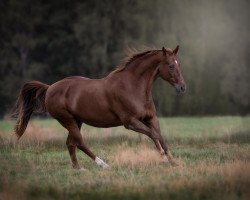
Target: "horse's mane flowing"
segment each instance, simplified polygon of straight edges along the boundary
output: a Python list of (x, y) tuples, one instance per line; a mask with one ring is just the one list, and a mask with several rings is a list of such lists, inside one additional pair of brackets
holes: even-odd
[[(125, 69), (129, 64), (138, 59), (146, 55), (152, 55), (157, 53), (162, 50), (161, 49), (151, 48), (152, 49), (147, 48), (147, 49), (140, 50), (133, 48), (128, 48), (125, 53), (126, 53), (126, 57), (123, 58), (120, 63), (116, 68), (116, 69), (111, 72), (112, 73), (119, 72)], [(172, 50), (168, 48), (166, 50), (170, 53), (172, 53)]]

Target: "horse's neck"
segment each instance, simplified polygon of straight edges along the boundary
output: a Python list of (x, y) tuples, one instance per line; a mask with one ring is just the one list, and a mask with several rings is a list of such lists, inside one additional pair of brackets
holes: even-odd
[(160, 61), (160, 59), (158, 55), (153, 55), (147, 59), (143, 60), (140, 62), (135, 61), (133, 64), (135, 66), (129, 66), (129, 68), (128, 69), (135, 78), (137, 81), (138, 79), (137, 84), (141, 86), (143, 89), (143, 93), (145, 93), (147, 100), (151, 100), (151, 92), (154, 81), (156, 79), (158, 72), (158, 71), (157, 67)]
[(131, 72), (136, 76), (139, 78), (140, 78), (146, 75), (154, 70), (154, 69), (158, 64), (160, 60), (160, 59), (158, 55), (159, 54), (155, 54), (147, 57), (147, 54), (146, 57), (147, 58), (143, 58), (136, 60), (130, 64), (127, 68), (127, 70)]

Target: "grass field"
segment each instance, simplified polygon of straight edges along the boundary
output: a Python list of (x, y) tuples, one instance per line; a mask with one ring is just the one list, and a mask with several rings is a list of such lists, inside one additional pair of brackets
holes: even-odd
[(0, 121), (0, 200), (15, 199), (155, 199), (250, 199), (250, 117), (202, 117), (200, 118), (161, 118), (160, 123), (163, 136), (167, 139), (173, 154), (179, 164), (179, 167), (172, 167), (163, 163), (152, 142), (145, 137), (140, 138), (138, 134), (127, 130), (122, 127), (109, 129), (99, 129), (87, 126), (82, 127), (82, 133), (87, 143), (96, 154), (111, 166), (105, 170), (100, 169), (88, 157), (78, 150), (77, 155), (81, 166), (87, 169), (86, 171), (78, 171), (71, 168), (70, 160), (65, 143), (67, 135), (65, 130), (54, 120), (32, 120), (25, 134), (17, 144), (12, 132), (13, 122), (9, 121)]

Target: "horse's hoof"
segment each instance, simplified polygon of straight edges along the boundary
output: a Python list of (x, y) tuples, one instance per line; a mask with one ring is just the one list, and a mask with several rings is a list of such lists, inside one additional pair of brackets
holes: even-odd
[(167, 166), (171, 166), (171, 165), (169, 161), (166, 156), (164, 156), (161, 162), (163, 165)]
[(106, 169), (109, 168), (109, 165), (105, 163), (106, 164), (101, 166), (102, 169)]
[(163, 155), (162, 158), (162, 162), (169, 162), (169, 160), (166, 155)]
[(170, 163), (172, 167), (176, 167), (180, 165), (178, 163), (174, 161), (170, 161)]
[(165, 156), (164, 155), (162, 163), (167, 166), (171, 166), (174, 167), (179, 166), (179, 164), (173, 160), (168, 158)]
[(163, 165), (168, 167), (171, 166), (170, 162), (168, 161), (163, 161), (161, 162), (162, 164)]
[(72, 165), (73, 169), (74, 169), (78, 170), (82, 168), (78, 165)]
[(86, 171), (88, 170), (84, 168), (79, 166), (79, 165), (74, 166), (73, 164), (73, 169), (80, 171)]

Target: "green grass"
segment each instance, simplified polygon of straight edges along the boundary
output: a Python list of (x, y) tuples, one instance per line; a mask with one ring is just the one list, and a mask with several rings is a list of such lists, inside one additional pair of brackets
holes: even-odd
[(122, 127), (107, 129), (100, 129), (88, 126), (82, 127), (82, 133), (87, 143), (96, 154), (110, 165), (109, 169), (103, 170), (99, 168), (84, 154), (78, 150), (77, 154), (80, 165), (87, 169), (86, 171), (78, 171), (71, 168), (70, 160), (65, 143), (67, 132), (54, 120), (32, 120), (26, 132), (17, 144), (12, 132), (14, 121), (0, 121), (0, 199), (134, 199), (250, 199), (250, 117), (213, 117), (187, 118), (183, 117), (173, 118), (161, 118), (160, 123), (163, 135), (170, 145), (173, 154), (179, 164), (178, 168), (163, 164), (152, 142), (145, 137), (139, 137), (139, 134), (127, 130)]

